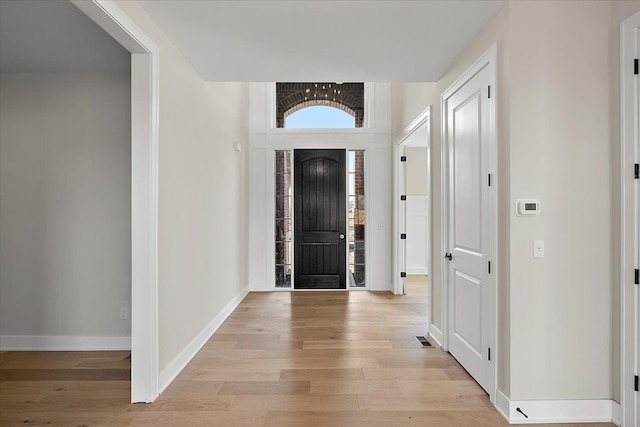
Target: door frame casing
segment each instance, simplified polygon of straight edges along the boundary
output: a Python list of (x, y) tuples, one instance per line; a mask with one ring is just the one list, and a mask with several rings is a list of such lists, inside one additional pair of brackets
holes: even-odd
[[(393, 292), (397, 295), (404, 294), (406, 280), (400, 276), (403, 266), (406, 268), (406, 252), (402, 250), (406, 242), (400, 239), (400, 233), (406, 229), (406, 211), (403, 207), (400, 197), (406, 188), (406, 178), (400, 157), (404, 154), (404, 145), (413, 134), (425, 125), (427, 129), (427, 140), (425, 144), (427, 151), (427, 167), (428, 185), (427, 208), (428, 221), (427, 264), (428, 274), (430, 274), (433, 263), (432, 242), (433, 237), (432, 222), (432, 205), (431, 201), (432, 185), (430, 161), (431, 139), (431, 106), (428, 106), (411, 122), (395, 140), (393, 149), (394, 181), (393, 204), (394, 210), (393, 233)], [(428, 279), (427, 304), (428, 330), (429, 334), (431, 323), (432, 284)]]
[(131, 403), (152, 402), (159, 396), (158, 300), (158, 160), (159, 138), (159, 48), (112, 0), (71, 0), (71, 2), (131, 53), (131, 240), (132, 271), (131, 276)]
[[(274, 177), (275, 165), (275, 151), (291, 151), (291, 176), (294, 177), (294, 163), (293, 158), (295, 150), (301, 149), (306, 150), (344, 150), (347, 157), (347, 162), (344, 180), (348, 179), (348, 151), (364, 151), (364, 158), (365, 212), (369, 212), (370, 204), (368, 194), (370, 186), (369, 182), (368, 157), (372, 149), (364, 145), (354, 145), (345, 148), (343, 144), (333, 144), (330, 136), (326, 141), (327, 146), (322, 146), (322, 138), (317, 142), (308, 146), (301, 147), (297, 145), (279, 145), (274, 147), (267, 152), (268, 164), (266, 170), (267, 180), (267, 187), (270, 192), (267, 196), (268, 213), (267, 218), (270, 235), (275, 236), (275, 181)], [(288, 288), (281, 288), (275, 287), (275, 238), (273, 240), (267, 239), (269, 245), (266, 249), (266, 254), (273, 266), (271, 274), (274, 285), (266, 291), (287, 292), (295, 291), (308, 292), (326, 291), (326, 289), (309, 289), (295, 288), (295, 233), (292, 233), (292, 242), (293, 257), (292, 266), (292, 286)], [(348, 285), (349, 266), (348, 261), (348, 247), (344, 261), (346, 267), (347, 283), (346, 289), (331, 289), (331, 291), (366, 291), (370, 289), (367, 279), (369, 272), (369, 254), (370, 224), (365, 224), (365, 286), (356, 288)], [(295, 181), (292, 192), (293, 211), (295, 211), (295, 203), (293, 195), (295, 191)], [(348, 223), (348, 209), (344, 209), (345, 219)], [(348, 203), (348, 187), (345, 196), (345, 203)], [(292, 227), (295, 227), (295, 213), (292, 219)]]
[(312, 149), (332, 149), (365, 150), (365, 166), (367, 223), (365, 256), (366, 260), (366, 291), (388, 291), (392, 289), (391, 264), (392, 193), (391, 156), (391, 83), (365, 83), (366, 127), (353, 129), (297, 129), (275, 128), (273, 110), (275, 106), (275, 83), (249, 83), (249, 198), (250, 204), (249, 215), (250, 225), (249, 230), (250, 252), (249, 261), (250, 291), (275, 291), (275, 252), (273, 195), (274, 183), (274, 151), (299, 148)]
[(637, 330), (638, 302), (638, 288), (634, 283), (633, 270), (640, 267), (637, 263), (640, 249), (637, 234), (637, 217), (640, 204), (638, 197), (638, 180), (634, 179), (633, 164), (640, 161), (640, 154), (636, 145), (640, 134), (638, 95), (639, 78), (631, 72), (633, 65), (633, 59), (637, 57), (639, 48), (637, 39), (640, 32), (640, 11), (620, 23), (620, 125), (621, 147), (620, 169), (621, 225), (620, 300), (621, 327), (620, 332), (620, 383), (621, 417), (622, 425), (633, 427), (640, 426), (638, 419), (640, 408), (637, 407), (633, 381), (634, 376), (640, 374), (637, 359), (640, 345)]
[[(489, 188), (490, 228), (489, 256), (492, 263), (491, 273), (487, 282), (490, 302), (488, 331), (490, 337), (488, 345), (493, 350), (490, 365), (493, 372), (490, 377), (489, 394), (492, 403), (496, 405), (498, 363), (499, 363), (497, 320), (498, 295), (497, 291), (498, 275), (498, 203), (497, 142), (498, 133), (497, 122), (497, 98), (499, 89), (497, 85), (497, 46), (495, 43), (449, 87), (441, 96), (441, 219), (442, 223), (441, 234), (441, 246), (444, 252), (451, 252), (449, 246), (449, 229), (450, 225), (448, 200), (449, 194), (449, 165), (447, 101), (462, 87), (485, 67), (489, 72), (489, 76), (491, 91), (491, 97), (489, 101), (489, 154), (490, 164), (488, 168), (492, 176), (491, 187)], [(449, 317), (451, 300), (450, 295), (450, 279), (447, 265), (443, 253), (440, 260), (443, 281), (442, 298), (443, 328), (442, 345), (444, 350), (448, 352), (449, 344)]]

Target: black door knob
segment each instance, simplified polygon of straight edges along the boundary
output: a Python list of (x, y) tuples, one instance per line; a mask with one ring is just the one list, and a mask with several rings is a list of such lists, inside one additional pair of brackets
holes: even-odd
[(452, 254), (448, 252), (447, 252), (444, 257), (449, 260), (453, 259), (452, 258)]

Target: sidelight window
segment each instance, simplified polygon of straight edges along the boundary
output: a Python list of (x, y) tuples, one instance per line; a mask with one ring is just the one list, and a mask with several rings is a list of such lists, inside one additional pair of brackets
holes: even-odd
[(292, 268), (292, 257), (293, 253), (292, 240), (293, 235), (292, 224), (293, 201), (292, 186), (292, 152), (289, 150), (279, 150), (275, 152), (275, 270), (275, 284), (277, 288), (291, 288)]
[(364, 150), (349, 150), (348, 155), (348, 248), (348, 258), (349, 270), (348, 279), (350, 287), (365, 287), (365, 224), (366, 220), (365, 203), (365, 175)]

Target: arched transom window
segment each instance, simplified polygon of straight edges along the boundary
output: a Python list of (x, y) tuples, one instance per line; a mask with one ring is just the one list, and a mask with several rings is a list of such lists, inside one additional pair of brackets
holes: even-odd
[[(294, 113), (308, 107), (324, 106), (336, 108), (345, 112), (353, 117), (354, 128), (363, 127), (364, 117), (364, 83), (310, 82), (312, 83), (276, 83), (276, 127), (281, 128), (287, 127), (287, 118)], [(332, 127), (319, 123), (318, 125), (308, 127)]]

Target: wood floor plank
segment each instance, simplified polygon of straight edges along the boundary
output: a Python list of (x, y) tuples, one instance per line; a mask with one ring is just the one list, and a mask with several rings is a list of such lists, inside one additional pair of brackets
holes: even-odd
[[(365, 368), (363, 370), (365, 379), (376, 380), (374, 379), (419, 380), (425, 380), (429, 381), (438, 380), (446, 380), (450, 379), (444, 369), (440, 368)], [(469, 378), (467, 373), (465, 380)]]
[(331, 380), (315, 380), (311, 382), (311, 387), (310, 394), (315, 395), (354, 395), (361, 394), (392, 395), (398, 395), (403, 392), (395, 380), (343, 380), (333, 379)]
[(340, 379), (344, 380), (348, 379), (357, 380), (364, 379), (363, 369), (359, 368), (340, 368), (336, 369), (295, 369), (281, 370), (280, 379), (285, 381), (302, 380), (323, 380)]
[(128, 425), (131, 427), (174, 427), (178, 426), (193, 427), (260, 427), (264, 426), (266, 415), (266, 411), (256, 411), (248, 409), (244, 411), (225, 412), (217, 411), (203, 411), (181, 412), (164, 411), (160, 412), (149, 412), (137, 414)]
[(453, 395), (441, 396), (429, 396), (401, 394), (390, 400), (388, 396), (371, 394), (358, 395), (359, 408), (362, 410), (377, 411), (414, 411), (437, 410), (460, 411), (490, 409), (490, 403), (487, 396), (478, 396), (474, 395), (466, 396), (457, 396)]
[(225, 381), (218, 392), (221, 395), (297, 395), (301, 394), (308, 395), (310, 391), (310, 381), (280, 381), (276, 382), (244, 381)]
[(231, 410), (236, 411), (241, 411), (247, 408), (253, 408), (254, 410), (277, 411), (337, 411), (358, 410), (358, 401), (355, 395), (316, 396), (304, 395), (297, 395), (285, 396), (272, 395), (268, 396), (236, 396), (231, 406)]
[[(256, 381), (280, 381), (282, 369), (246, 369), (241, 372), (235, 371), (231, 371), (227, 369), (215, 369), (201, 368), (191, 379), (194, 381)], [(291, 378), (291, 380), (295, 380), (295, 378)]]
[(392, 348), (391, 343), (387, 340), (305, 340), (303, 344), (303, 350), (326, 349), (351, 349), (355, 348), (360, 349), (381, 349)]
[(79, 381), (118, 381), (130, 379), (130, 369), (2, 369), (0, 372), (0, 381), (22, 381), (45, 380), (56, 381), (56, 380)]

